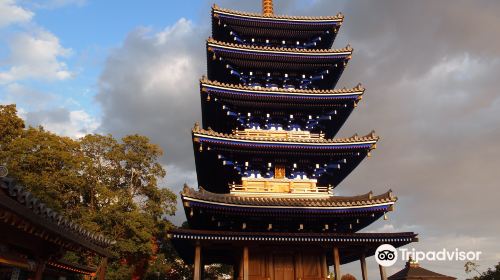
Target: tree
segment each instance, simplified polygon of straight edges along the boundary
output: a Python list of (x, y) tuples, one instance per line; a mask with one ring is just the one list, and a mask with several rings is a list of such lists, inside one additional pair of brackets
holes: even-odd
[(21, 136), (22, 132), (25, 127), (23, 120), (17, 116), (17, 112), (16, 105), (0, 105), (0, 151), (3, 150), (3, 145), (7, 145), (9, 143), (14, 139)]
[[(176, 195), (166, 188), (159, 188), (158, 183), (165, 175), (165, 169), (157, 162), (162, 153), (161, 149), (156, 145), (150, 143), (148, 138), (137, 135), (125, 136), (120, 143), (111, 136), (93, 135), (88, 135), (80, 140), (81, 149), (86, 159), (83, 165), (83, 174), (85, 174), (85, 191), (83, 195), (83, 207), (89, 210), (90, 214), (83, 217), (88, 225), (108, 235), (117, 241), (113, 248), (116, 260), (123, 268), (111, 272), (108, 279), (118, 279), (129, 278), (129, 273), (141, 278), (148, 270), (148, 264), (156, 264), (156, 268), (162, 268), (161, 263), (165, 261), (165, 257), (159, 253), (163, 233), (173, 226), (164, 217), (175, 214)], [(124, 270), (123, 266), (132, 266), (131, 270)]]
[(20, 136), (13, 139), (9, 143), (4, 143), (0, 161), (5, 163), (9, 170), (9, 176), (13, 177), (20, 181), (25, 187), (52, 208), (58, 211), (64, 209), (67, 216), (74, 219), (74, 212), (80, 202), (80, 190), (84, 182), (83, 178), (80, 172), (83, 159), (80, 151), (78, 142), (66, 137), (58, 136), (45, 130), (41, 127), (36, 128), (30, 127), (24, 130)]
[(473, 278), (469, 278), (468, 280), (495, 280), (500, 279), (500, 262), (496, 265), (494, 269), (490, 268), (485, 272), (481, 273), (479, 273), (477, 269), (478, 265), (471, 262), (467, 262), (465, 265), (465, 269), (466, 273), (469, 273), (473, 271), (477, 272), (478, 276), (474, 276)]
[(165, 249), (163, 236), (165, 231), (173, 226), (165, 217), (175, 214), (176, 196), (169, 189), (158, 186), (166, 173), (159, 161), (162, 151), (160, 147), (151, 143), (147, 137), (136, 135), (130, 135), (118, 140), (109, 135), (88, 135), (78, 140), (59, 136), (45, 130), (41, 127), (25, 129), (24, 121), (18, 117), (15, 105), (0, 106), (1, 133), (0, 138), (0, 164), (6, 164), (9, 170), (9, 175), (15, 178), (50, 207), (64, 214), (90, 230), (99, 232), (117, 241), (110, 250), (114, 254), (110, 261), (109, 270), (107, 279), (120, 279), (143, 278), (148, 275), (156, 275), (157, 270), (166, 270), (170, 267), (179, 265), (172, 258), (162, 253)]

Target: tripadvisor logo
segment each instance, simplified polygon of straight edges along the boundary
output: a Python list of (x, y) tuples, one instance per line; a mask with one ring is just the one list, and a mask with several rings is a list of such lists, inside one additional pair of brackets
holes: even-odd
[(375, 255), (375, 259), (378, 264), (382, 266), (387, 267), (394, 265), (396, 263), (398, 254), (396, 248), (389, 244), (384, 244), (379, 246), (376, 250)]
[[(418, 251), (413, 248), (412, 250), (401, 248), (399, 252), (403, 261), (413, 260), (417, 262), (424, 260), (429, 261), (479, 261), (480, 255), (483, 253), (480, 251), (461, 251), (457, 248), (451, 251), (446, 249), (443, 249), (439, 251)], [(375, 255), (375, 259), (378, 264), (385, 267), (391, 266), (396, 263), (398, 256), (398, 250), (393, 246), (389, 244), (382, 244), (376, 250)]]

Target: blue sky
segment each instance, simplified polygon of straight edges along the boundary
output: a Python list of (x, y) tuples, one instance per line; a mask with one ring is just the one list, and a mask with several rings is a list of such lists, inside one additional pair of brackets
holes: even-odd
[[(23, 76), (0, 84), (0, 100), (16, 102), (21, 112), (47, 110), (60, 106), (70, 110), (83, 110), (97, 123), (102, 113), (99, 106), (94, 100), (97, 91), (96, 84), (110, 50), (117, 48), (122, 44), (124, 39), (131, 30), (144, 27), (154, 30), (159, 30), (175, 23), (179, 18), (184, 17), (196, 22), (202, 2), (198, 1), (96, 1), (74, 0), (20, 1), (0, 0), (7, 13), (19, 9), (30, 16), (24, 18), (19, 14), (19, 19), (6, 23), (0, 30), (1, 39), (0, 54), (0, 71), (6, 71), (11, 67), (16, 67), (15, 62), (9, 62), (12, 49), (8, 47), (17, 35), (28, 34), (33, 38), (39, 37), (38, 30), (51, 34), (58, 43), (59, 47), (66, 49), (66, 55), (59, 52), (52, 54), (55, 61), (66, 65), (64, 69), (70, 73), (70, 77), (54, 79), (51, 73)], [(50, 102), (41, 106), (39, 102), (33, 104), (32, 95), (27, 100), (21, 95), (15, 96), (8, 94), (13, 86), (22, 87), (23, 91), (36, 91), (41, 93), (38, 97), (44, 99), (43, 94), (50, 95)], [(69, 136), (74, 136), (75, 130), (60, 131)], [(38, 125), (37, 121), (28, 119), (34, 125)]]
[[(372, 231), (414, 231), (420, 233), (420, 242), (411, 246), (424, 250), (455, 249), (482, 250), (481, 269), (485, 270), (500, 261), (498, 205), (500, 153), (497, 142), (500, 137), (500, 96), (498, 92), (498, 74), (500, 70), (500, 2), (495, 0), (421, 0), (417, 1), (389, 0), (275, 0), (277, 13), (296, 15), (335, 15), (340, 11), (346, 16), (334, 47), (343, 47), (349, 42), (354, 49), (353, 56), (337, 87), (353, 87), (360, 81), (367, 90), (363, 99), (339, 133), (339, 137), (369, 133), (373, 128), (382, 137), (372, 158), (365, 161), (336, 188), (338, 195), (364, 194), (371, 190), (377, 195), (391, 189), (400, 198), (388, 221), (379, 221), (365, 230)], [(145, 135), (164, 149), (165, 155), (161, 160), (168, 172), (164, 184), (178, 194), (184, 182), (197, 187), (190, 134), (193, 123), (200, 120), (198, 79), (206, 72), (204, 41), (210, 34), (209, 18), (211, 1), (199, 0), (182, 1), (26, 0), (0, 0), (0, 104), (16, 103), (22, 117), (31, 125), (41, 125), (59, 134), (76, 137), (89, 133), (111, 133), (117, 137), (137, 133)], [(463, 262), (431, 262), (423, 266), (464, 279)], [(218, 6), (247, 11), (259, 11), (260, 1), (217, 0)], [(179, 224), (186, 219), (180, 206), (174, 221)], [(346, 268), (359, 276), (358, 263)], [(376, 268), (369, 272), (375, 277)]]

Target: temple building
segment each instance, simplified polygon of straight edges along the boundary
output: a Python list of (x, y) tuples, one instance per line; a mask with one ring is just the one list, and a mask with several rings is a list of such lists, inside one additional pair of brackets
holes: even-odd
[(388, 277), (388, 280), (456, 280), (455, 277), (448, 276), (431, 271), (421, 267), (418, 262), (413, 261), (410, 259), (406, 264), (403, 269)]
[[(344, 19), (342, 14), (326, 17), (279, 16), (274, 14), (272, 0), (263, 0), (263, 14), (255, 14), (223, 9), (215, 5), (212, 9), (212, 37), (207, 40), (207, 75), (200, 80), (202, 123), (194, 126), (192, 135), (198, 183), (198, 190), (185, 186), (181, 196), (189, 227), (170, 231), (168, 235), (179, 254), (188, 263), (194, 264), (194, 280), (203, 279), (203, 266), (220, 262), (234, 267), (234, 279), (312, 280), (327, 279), (332, 265), (337, 280), (341, 278), (340, 265), (360, 260), (363, 279), (367, 279), (366, 258), (373, 255), (380, 244), (389, 244), (398, 247), (417, 241), (417, 234), (410, 232), (388, 233), (358, 233), (364, 228), (393, 211), (397, 199), (391, 190), (381, 194), (366, 193), (355, 196), (340, 196), (334, 191), (341, 183), (376, 147), (379, 138), (373, 131), (361, 137), (356, 134), (348, 138), (336, 138), (336, 134), (362, 99), (365, 89), (359, 84), (351, 88), (335, 89), (336, 85), (353, 54), (352, 47), (331, 49)], [(384, 267), (380, 266), (381, 279), (387, 279)]]
[[(48, 207), (31, 193), (26, 191), (11, 178), (0, 178), (0, 279), (31, 279), (35, 280), (86, 279), (104, 280), (108, 258), (112, 253), (107, 249), (113, 241), (101, 235), (87, 230)], [(76, 255), (84, 258), (86, 263), (79, 263), (71, 262), (63, 258), (68, 251)], [(89, 266), (86, 260), (93, 260), (96, 266)]]

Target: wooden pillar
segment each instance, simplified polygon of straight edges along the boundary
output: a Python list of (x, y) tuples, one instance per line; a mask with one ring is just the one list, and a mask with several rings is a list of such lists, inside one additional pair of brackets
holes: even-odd
[(328, 267), (326, 258), (326, 254), (324, 252), (321, 257), (321, 266), (322, 270), (321, 273), (321, 277), (325, 278), (326, 279), (328, 275)]
[(249, 254), (248, 247), (246, 246), (244, 246), (243, 251), (243, 280), (249, 280)]
[(387, 276), (386, 271), (384, 266), (379, 265), (380, 274), (381, 280), (387, 280)]
[(365, 253), (362, 253), (361, 257), (360, 258), (361, 267), (362, 277), (363, 280), (367, 280), (368, 278), (367, 274), (366, 257)]
[(333, 250), (333, 260), (334, 268), (335, 280), (339, 280), (341, 279), (340, 262), (339, 251), (338, 247), (334, 247)]
[(107, 257), (103, 257), (100, 264), (98, 273), (97, 278), (97, 280), (105, 280), (106, 273), (107, 267)]
[(193, 279), (196, 280), (202, 280), (202, 276), (201, 255), (201, 245), (198, 243), (195, 248), (194, 266), (194, 270)]
[(302, 253), (300, 252), (296, 252), (295, 255), (295, 272), (297, 279), (301, 279), (302, 276), (303, 278), (304, 272), (303, 274), (302, 259)]
[(35, 271), (35, 275), (34, 280), (42, 280), (43, 278), (43, 274), (45, 269), (46, 263), (46, 261), (44, 260), (39, 260), (36, 265)]
[(267, 259), (268, 273), (267, 278), (268, 276), (268, 280), (273, 279), (274, 279), (274, 256), (272, 252), (273, 251), (269, 251), (267, 255)]

